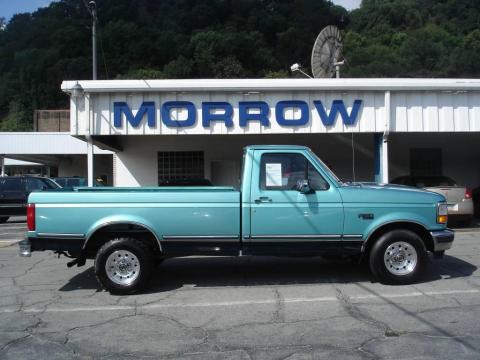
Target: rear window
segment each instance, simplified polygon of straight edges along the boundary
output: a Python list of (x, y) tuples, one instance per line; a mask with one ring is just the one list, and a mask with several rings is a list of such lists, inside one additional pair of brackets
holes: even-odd
[(85, 178), (70, 178), (72, 179), (67, 179), (67, 187), (74, 187), (87, 186), (87, 182)]
[(65, 187), (66, 185), (66, 179), (62, 178), (56, 178), (54, 179), (56, 183), (62, 187)]
[(456, 186), (456, 182), (452, 179), (448, 177), (444, 176), (421, 176), (417, 177), (405, 176), (396, 178), (391, 182), (395, 184), (406, 185), (411, 186), (419, 188), (431, 187), (448, 186)]
[(27, 191), (31, 192), (32, 191), (41, 190), (54, 189), (58, 188), (58, 185), (54, 182), (49, 179), (39, 178), (27, 178)]
[(22, 182), (22, 178), (8, 177), (7, 178), (1, 179), (0, 180), (0, 191), (24, 191), (24, 186)]
[(55, 182), (61, 186), (62, 187), (67, 188), (76, 187), (87, 186), (87, 179), (82, 177), (76, 177), (72, 178), (54, 178)]
[(455, 181), (448, 177), (443, 176), (439, 176), (437, 177), (422, 177), (414, 178), (414, 182), (415, 186), (420, 188), (427, 187), (449, 186), (456, 186), (456, 185)]

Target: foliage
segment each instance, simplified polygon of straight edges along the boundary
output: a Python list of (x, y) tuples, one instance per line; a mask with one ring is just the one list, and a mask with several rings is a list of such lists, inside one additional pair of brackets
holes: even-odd
[(345, 36), (345, 56), (349, 64), (344, 70), (344, 76), (363, 77), (384, 76), (397, 77), (480, 77), (480, 68), (478, 42), (480, 31), (480, 2), (475, 0), (363, 0), (361, 8), (350, 12), (350, 23)]
[[(311, 48), (319, 31), (329, 23), (344, 29), (346, 66), (342, 70), (342, 76), (363, 77), (479, 77), (480, 70), (480, 1), (473, 0), (363, 0), (361, 8), (349, 13), (344, 9), (327, 0), (97, 0), (99, 23), (99, 41), (98, 74), (100, 79), (111, 78), (125, 79), (134, 78), (234, 78), (257, 77), (275, 78), (292, 76), (288, 70), (291, 64), (299, 61), (308, 72)], [(68, 106), (67, 96), (60, 91), (61, 80), (91, 78), (91, 18), (83, 0), (59, 0), (31, 14), (16, 14), (7, 24), (0, 18), (0, 129), (22, 130), (31, 128), (33, 108), (63, 108)]]

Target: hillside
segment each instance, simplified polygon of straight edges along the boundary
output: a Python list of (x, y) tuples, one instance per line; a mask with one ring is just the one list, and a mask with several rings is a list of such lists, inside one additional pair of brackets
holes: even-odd
[[(296, 61), (308, 67), (311, 48), (318, 32), (326, 25), (333, 24), (344, 30), (348, 64), (343, 70), (343, 76), (364, 77), (384, 76), (431, 77), (479, 77), (480, 70), (480, 2), (473, 0), (364, 0), (361, 8), (350, 13), (326, 0), (97, 0), (99, 19), (99, 79), (124, 78), (289, 77), (289, 66)], [(61, 0), (31, 14), (21, 14), (13, 17), (0, 31), (0, 130), (31, 130), (32, 112), (35, 108), (64, 108), (68, 106), (68, 97), (58, 89), (63, 79), (87, 79), (91, 77), (91, 57), (90, 16), (82, 0)]]

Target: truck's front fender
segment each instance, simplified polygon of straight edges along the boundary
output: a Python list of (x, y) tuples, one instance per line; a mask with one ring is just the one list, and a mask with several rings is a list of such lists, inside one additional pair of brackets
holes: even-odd
[(403, 212), (393, 212), (379, 217), (373, 220), (365, 229), (363, 233), (363, 239), (368, 240), (374, 232), (384, 226), (396, 223), (411, 223), (422, 226), (426, 231), (430, 226), (428, 224), (432, 222), (425, 216), (420, 214), (402, 211)]

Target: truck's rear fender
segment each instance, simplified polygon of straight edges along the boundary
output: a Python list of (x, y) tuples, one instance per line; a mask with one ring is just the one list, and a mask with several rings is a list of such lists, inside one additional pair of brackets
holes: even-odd
[(154, 230), (154, 226), (147, 220), (141, 217), (129, 215), (116, 215), (100, 219), (93, 224), (89, 229), (86, 235), (83, 247), (83, 253), (89, 258), (94, 257), (97, 251), (104, 243), (117, 237), (128, 236), (133, 237), (144, 242), (155, 252), (162, 253), (162, 246), (159, 237)]

